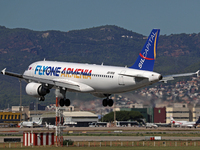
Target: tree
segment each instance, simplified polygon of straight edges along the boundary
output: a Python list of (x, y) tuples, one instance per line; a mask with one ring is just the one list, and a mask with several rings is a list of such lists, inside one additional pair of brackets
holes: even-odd
[[(142, 118), (143, 118), (143, 116), (140, 112), (136, 111), (117, 111), (116, 114), (116, 119), (117, 121), (121, 121), (136, 120)], [(114, 121), (114, 112), (113, 112), (106, 114), (103, 118), (104, 121), (106, 122), (110, 122)]]

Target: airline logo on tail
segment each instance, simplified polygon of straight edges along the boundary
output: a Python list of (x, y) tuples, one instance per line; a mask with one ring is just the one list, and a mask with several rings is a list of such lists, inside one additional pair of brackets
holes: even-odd
[(146, 42), (137, 59), (134, 65), (129, 68), (131, 68), (135, 69), (144, 70), (153, 71), (154, 64), (155, 58), (156, 60), (156, 55), (158, 39), (160, 30), (158, 29), (153, 29), (149, 36), (147, 41)]

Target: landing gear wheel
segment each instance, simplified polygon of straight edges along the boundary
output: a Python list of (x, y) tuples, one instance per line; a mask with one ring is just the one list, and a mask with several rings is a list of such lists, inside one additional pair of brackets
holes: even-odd
[(64, 105), (64, 99), (60, 99), (60, 102), (59, 103), (62, 108)]
[(114, 100), (110, 99), (108, 101), (108, 106), (111, 107), (113, 106), (113, 101)]
[(66, 106), (70, 106), (70, 100), (69, 99), (65, 99), (64, 104)]
[(107, 99), (103, 99), (102, 104), (105, 108), (107, 105)]

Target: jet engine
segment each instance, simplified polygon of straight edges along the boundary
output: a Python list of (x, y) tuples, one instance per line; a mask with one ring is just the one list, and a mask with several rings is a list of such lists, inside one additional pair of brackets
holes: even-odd
[(38, 99), (43, 101), (44, 100), (44, 96), (50, 92), (50, 90), (46, 87), (39, 83), (38, 83), (30, 82), (32, 83), (28, 83), (26, 87), (26, 92), (27, 94), (32, 96), (40, 98)]

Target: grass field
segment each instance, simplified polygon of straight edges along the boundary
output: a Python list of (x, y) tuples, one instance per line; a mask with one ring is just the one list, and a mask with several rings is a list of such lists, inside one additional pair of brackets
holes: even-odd
[(189, 146), (187, 147), (170, 147), (166, 146), (168, 147), (36, 147), (32, 148), (32, 147), (14, 148), (4, 148), (4, 150), (8, 150), (12, 149), (17, 150), (30, 150), (28, 149), (32, 150), (34, 149), (41, 150), (65, 150), (63, 149), (72, 150), (134, 150), (132, 149), (137, 150), (170, 150), (168, 149), (176, 150), (199, 150), (200, 148), (200, 147)]

